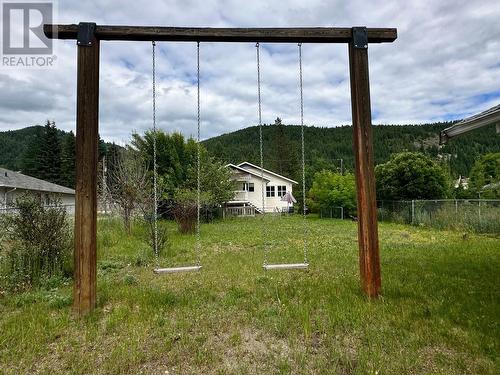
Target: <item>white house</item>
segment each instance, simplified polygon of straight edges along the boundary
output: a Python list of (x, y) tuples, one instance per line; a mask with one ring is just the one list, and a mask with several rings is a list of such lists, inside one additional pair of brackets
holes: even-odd
[[(263, 170), (264, 190), (264, 208), (266, 212), (284, 211), (289, 207), (293, 207), (293, 203), (288, 203), (281, 198), (288, 192), (292, 194), (293, 186), (298, 183), (291, 179), (266, 169), (261, 170), (260, 167), (248, 162), (244, 162), (237, 165), (231, 164), (226, 165), (233, 171), (233, 179), (236, 184), (235, 196), (232, 201), (227, 203), (227, 207), (252, 207), (251, 212), (255, 211), (261, 214), (262, 210), (262, 172)], [(243, 209), (242, 214), (247, 214)]]
[(0, 210), (4, 211), (12, 206), (15, 202), (16, 198), (25, 193), (32, 193), (42, 198), (45, 204), (49, 205), (57, 199), (65, 206), (68, 212), (73, 212), (75, 203), (75, 190), (39, 179), (2, 168), (0, 168)]

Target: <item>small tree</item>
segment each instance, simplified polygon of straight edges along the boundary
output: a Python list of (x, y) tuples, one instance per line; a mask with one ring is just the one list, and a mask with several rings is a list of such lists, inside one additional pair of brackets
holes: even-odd
[(443, 198), (447, 196), (448, 186), (446, 175), (442, 167), (441, 167), (429, 157), (421, 153), (415, 152), (403, 152), (395, 155), (387, 162), (376, 167), (377, 193), (377, 198), (384, 200), (437, 199)]
[(113, 185), (108, 185), (109, 193), (113, 203), (118, 209), (123, 220), (124, 226), (127, 234), (131, 233), (131, 220), (134, 213), (137, 209), (141, 209), (146, 212), (146, 207), (151, 207), (151, 195), (152, 189), (148, 175), (147, 169), (144, 162), (138, 153), (131, 151), (123, 151), (112, 173)]
[[(204, 195), (205, 201), (205, 205), (216, 206), (220, 206), (234, 198), (234, 182), (232, 178), (231, 170), (222, 163), (218, 161), (214, 158), (207, 155), (204, 151), (201, 158), (200, 179), (201, 189)], [(188, 179), (185, 187), (190, 190), (196, 190), (197, 186), (197, 165), (195, 161), (188, 171)]]
[(343, 175), (332, 171), (325, 170), (315, 174), (312, 187), (309, 191), (309, 205), (312, 211), (318, 211), (322, 208), (329, 208), (342, 206), (347, 214), (354, 215), (356, 210), (356, 193), (354, 176), (351, 174), (347, 174)]
[[(173, 210), (173, 214), (178, 226), (180, 233), (193, 233), (195, 232), (197, 217), (197, 193), (195, 190), (183, 189), (178, 189), (174, 196), (175, 204)], [(208, 202), (213, 200), (209, 193), (204, 192), (200, 194), (200, 206), (206, 206)]]

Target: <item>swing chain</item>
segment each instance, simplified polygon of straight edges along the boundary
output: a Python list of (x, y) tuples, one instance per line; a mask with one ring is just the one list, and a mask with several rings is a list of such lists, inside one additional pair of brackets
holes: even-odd
[[(154, 236), (154, 250), (158, 269), (160, 265), (158, 243), (158, 225), (157, 221), (158, 199), (157, 193), (158, 189), (157, 155), (157, 137), (156, 114), (156, 42), (152, 40), (152, 102), (153, 142), (153, 177), (154, 203), (153, 214)], [(201, 234), (200, 230), (201, 216), (201, 154), (200, 131), (201, 124), (200, 105), (200, 42), (197, 42), (197, 212), (196, 235), (196, 256), (197, 266), (201, 268)]]
[(201, 117), (200, 112), (200, 43), (198, 40), (197, 45), (197, 213), (196, 236), (196, 249), (197, 265), (201, 267), (201, 260), (200, 256), (201, 250), (201, 229), (200, 225), (201, 221), (201, 175), (201, 155), (200, 132)]
[(261, 180), (261, 189), (262, 211), (262, 222), (261, 229), (262, 233), (261, 236), (263, 240), (264, 260), (264, 266), (268, 265), (268, 247), (266, 242), (265, 229), (265, 223), (264, 219), (265, 215), (265, 189), (264, 178), (263, 145), (262, 109), (261, 92), (261, 85), (260, 62), (260, 45), (257, 41), (256, 45), (257, 61), (257, 77), (258, 111), (259, 136), (260, 156)]
[(303, 243), (304, 263), (306, 264), (308, 263), (307, 256), (307, 246), (308, 228), (306, 218), (306, 202), (305, 179), (305, 152), (304, 129), (304, 112), (303, 89), (303, 81), (302, 58), (302, 43), (298, 43), (299, 63), (299, 77), (300, 99), (300, 109), (301, 131), (302, 174), (302, 188), (303, 210), (302, 214), (303, 218), (303, 235), (304, 239)]
[(154, 238), (154, 250), (156, 259), (157, 267), (159, 267), (160, 260), (159, 260), (158, 237), (157, 212), (158, 208), (157, 183), (157, 138), (156, 115), (156, 42), (152, 40), (152, 111), (153, 133), (153, 187), (154, 203), (153, 212)]

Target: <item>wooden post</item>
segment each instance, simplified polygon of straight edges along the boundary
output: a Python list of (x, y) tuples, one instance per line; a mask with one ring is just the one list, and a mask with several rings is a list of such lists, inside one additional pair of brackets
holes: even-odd
[(368, 55), (367, 43), (360, 46), (355, 44), (353, 27), (353, 39), (349, 45), (349, 56), (351, 91), (352, 112), (354, 139), (354, 147), (356, 170), (357, 201), (358, 213), (358, 232), (359, 254), (360, 275), (363, 290), (370, 297), (376, 297), (380, 294), (381, 284), (379, 250), (375, 186), (374, 163), (369, 82)]
[(74, 298), (73, 309), (78, 316), (82, 316), (92, 311), (96, 305), (96, 246), (97, 224), (97, 172), (98, 150), (99, 66), (99, 41), (93, 38), (90, 45), (78, 45), (77, 86), (76, 156), (76, 198), (74, 244), (74, 283), (73, 294)]

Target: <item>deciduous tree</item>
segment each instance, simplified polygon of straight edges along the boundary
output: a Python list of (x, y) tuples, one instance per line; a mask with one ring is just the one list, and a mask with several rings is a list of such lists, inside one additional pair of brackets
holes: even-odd
[(376, 167), (377, 194), (377, 198), (383, 200), (401, 200), (424, 199), (437, 199), (446, 197), (448, 190), (448, 183), (444, 169), (429, 157), (421, 153), (415, 152), (404, 152), (392, 156), (389, 161)]

